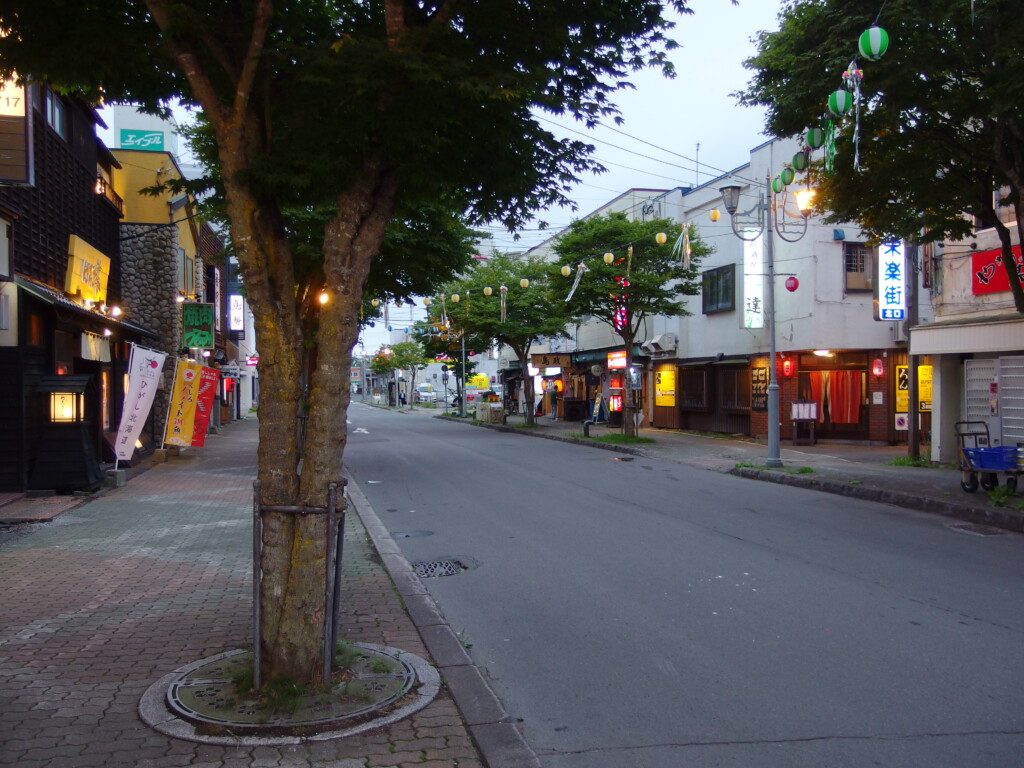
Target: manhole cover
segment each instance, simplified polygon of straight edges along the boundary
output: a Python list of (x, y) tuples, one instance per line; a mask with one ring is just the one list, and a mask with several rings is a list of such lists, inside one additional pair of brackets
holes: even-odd
[(969, 523), (958, 523), (946, 526), (954, 530), (971, 535), (982, 536), (1001, 536), (1006, 533), (1000, 530), (980, 525)]
[(442, 561), (423, 562), (413, 564), (415, 572), (422, 578), (431, 578), (456, 575), (467, 569), (465, 566), (457, 560), (440, 560)]
[(433, 535), (433, 531), (417, 530), (419, 531), (400, 532), (392, 534), (394, 538), (411, 538), (424, 537)]

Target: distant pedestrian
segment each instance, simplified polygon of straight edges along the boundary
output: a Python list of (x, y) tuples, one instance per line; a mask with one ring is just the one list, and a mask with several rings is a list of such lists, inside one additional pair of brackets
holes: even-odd
[(407, 402), (407, 398), (406, 393), (402, 392), (399, 395), (399, 401), (401, 406), (405, 406)]

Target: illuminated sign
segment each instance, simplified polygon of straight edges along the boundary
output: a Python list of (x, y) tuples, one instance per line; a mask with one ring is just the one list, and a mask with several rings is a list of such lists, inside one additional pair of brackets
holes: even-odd
[(626, 351), (608, 352), (607, 355), (607, 367), (609, 370), (616, 369), (625, 369), (626, 365)]
[(763, 249), (764, 239), (762, 235), (753, 240), (744, 240), (744, 249), (743, 310), (742, 316), (743, 328), (752, 329), (759, 329), (765, 326), (764, 310), (764, 291), (765, 271), (763, 259)]
[(229, 296), (229, 305), (228, 309), (229, 317), (229, 330), (234, 331), (239, 331), (244, 330), (244, 301), (242, 296), (233, 294)]
[(0, 80), (0, 184), (21, 185), (34, 185), (34, 167), (32, 145), (32, 110), (27, 109), (25, 88), (16, 83), (16, 75), (12, 74), (11, 79)]
[(907, 284), (903, 242), (896, 240), (889, 240), (880, 244), (877, 265), (878, 272), (874, 281), (874, 315), (876, 320), (889, 321), (906, 319), (906, 296)]
[(214, 304), (185, 303), (180, 305), (182, 313), (182, 347), (189, 348), (213, 349), (215, 333), (214, 314)]
[(101, 303), (105, 299), (111, 259), (76, 235), (71, 235), (68, 246), (69, 260), (65, 278), (65, 292), (71, 295), (80, 294), (82, 299)]
[(673, 367), (657, 370), (655, 373), (655, 406), (675, 406), (676, 374), (676, 369)]
[(164, 151), (164, 134), (160, 131), (129, 129), (121, 129), (120, 134), (120, 147), (126, 149), (136, 149), (150, 151)]
[[(972, 295), (980, 295), (1010, 291), (1010, 285), (1007, 272), (1003, 265), (1002, 249), (993, 249), (971, 254), (972, 278)], [(1019, 245), (1014, 245), (1012, 249), (1018, 280), (1024, 285), (1024, 259)]]

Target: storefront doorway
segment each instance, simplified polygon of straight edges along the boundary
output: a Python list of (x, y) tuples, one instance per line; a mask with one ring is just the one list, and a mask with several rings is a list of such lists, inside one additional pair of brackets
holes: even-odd
[(817, 403), (818, 420), (816, 427), (816, 436), (821, 439), (865, 440), (869, 438), (868, 401), (868, 354), (864, 352), (840, 352), (822, 351), (822, 354), (812, 353), (801, 353), (799, 365), (798, 398), (803, 401)]

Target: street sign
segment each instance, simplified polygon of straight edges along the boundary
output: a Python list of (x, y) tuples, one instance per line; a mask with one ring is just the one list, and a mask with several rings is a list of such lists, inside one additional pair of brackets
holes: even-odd
[(219, 369), (222, 376), (232, 378), (240, 378), (240, 367), (237, 365), (222, 365)]

